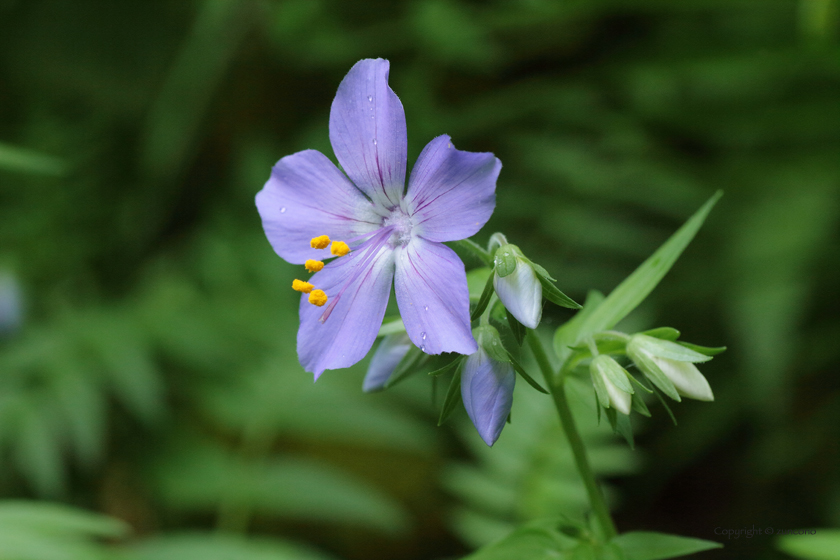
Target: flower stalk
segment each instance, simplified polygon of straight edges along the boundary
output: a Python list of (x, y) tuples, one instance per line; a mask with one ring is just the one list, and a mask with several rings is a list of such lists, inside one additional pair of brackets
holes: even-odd
[(589, 462), (584, 443), (577, 429), (565, 392), (565, 378), (555, 379), (554, 372), (542, 343), (534, 331), (529, 330), (526, 338), (553, 398), (554, 403), (559, 415), (562, 428), (572, 451), (576, 466), (583, 482), (594, 514), (603, 533), (604, 540), (608, 541), (618, 534), (603, 495), (599, 487), (593, 470)]

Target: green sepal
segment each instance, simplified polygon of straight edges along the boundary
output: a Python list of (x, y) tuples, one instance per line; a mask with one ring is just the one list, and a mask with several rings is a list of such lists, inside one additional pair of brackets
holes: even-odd
[(500, 247), (496, 250), (493, 261), (495, 273), (501, 278), (505, 277), (513, 273), (518, 265), (517, 260), (518, 253), (522, 254), (515, 245), (508, 244)]
[(626, 393), (633, 394), (634, 390), (629, 379), (630, 375), (625, 369), (612, 358), (607, 358), (607, 360), (603, 360), (601, 361), (605, 366), (603, 370), (609, 380), (617, 387)]
[(596, 394), (599, 403), (606, 408), (609, 408), (611, 402), (607, 388), (602, 376), (597, 373), (594, 368), (590, 363), (590, 375)]
[(449, 417), (461, 401), (461, 373), (463, 361), (458, 361), (458, 365), (453, 376), (446, 394), (439, 418), (438, 422), (438, 426), (441, 426)]
[(429, 372), (429, 376), (437, 377), (448, 373), (453, 370), (454, 367), (458, 366), (463, 356), (458, 355), (454, 359), (442, 367), (436, 370)]
[(516, 372), (530, 385), (535, 389), (540, 392), (545, 394), (549, 394), (549, 391), (545, 389), (528, 374), (521, 365), (514, 357), (510, 352), (507, 352), (509, 360), (513, 367)]
[[(635, 354), (642, 353), (648, 354), (668, 360), (695, 363), (701, 363), (706, 362), (712, 359), (711, 357), (694, 351), (676, 342), (654, 338), (646, 335), (638, 334), (632, 336), (628, 344), (628, 352)], [(638, 352), (633, 351), (638, 348)]]
[(693, 351), (706, 356), (712, 357), (722, 353), (727, 350), (727, 346), (717, 347), (709, 347), (701, 346), (685, 342), (680, 341), (676, 343), (681, 345)]
[(420, 366), (423, 365), (428, 358), (428, 355), (424, 353), (416, 346), (412, 346), (397, 366), (387, 381), (383, 386), (383, 390), (388, 389), (400, 382), (406, 379), (411, 375), (419, 371)]
[(629, 416), (623, 414), (612, 408), (603, 409), (609, 420), (614, 433), (619, 434), (625, 438), (631, 450), (635, 449), (632, 427), (630, 423)]
[(515, 340), (520, 347), (523, 343), (526, 335), (527, 334), (526, 327), (523, 325), (506, 309), (506, 314), (509, 325)]
[(660, 327), (644, 331), (640, 333), (652, 337), (670, 341), (675, 341), (679, 338), (681, 334), (678, 330), (671, 327)]
[(654, 391), (646, 385), (640, 381), (634, 376), (630, 373), (629, 377), (632, 383), (633, 383), (644, 391), (649, 394), (652, 394)]
[(496, 361), (506, 363), (511, 362), (507, 351), (504, 347), (498, 332), (492, 325), (482, 325), (473, 330), (473, 334), (477, 342), (487, 353), (490, 358)]
[(494, 275), (491, 273), (488, 278), (477, 304), (471, 316), (471, 321), (476, 320), (484, 312), (494, 293), (493, 282)]
[(486, 266), (493, 267), (493, 256), (487, 251), (479, 245), (470, 239), (464, 239), (451, 242), (451, 244), (463, 249), (471, 253), (482, 261)]
[(640, 414), (647, 417), (651, 417), (651, 414), (646, 404), (643, 399), (639, 393), (634, 393), (631, 398), (631, 408)]
[(543, 289), (543, 297), (559, 306), (572, 309), (581, 309), (582, 306), (567, 296), (561, 291), (549, 280), (541, 275), (537, 275)]
[(703, 551), (723, 547), (721, 543), (700, 539), (653, 532), (635, 531), (622, 534), (612, 539), (609, 543), (618, 547), (626, 560), (660, 560), (681, 557)]
[(649, 390), (651, 392), (654, 394), (663, 406), (671, 419), (674, 425), (677, 426), (678, 424), (676, 418), (667, 402), (660, 393), (655, 387), (651, 386)]
[(633, 360), (651, 382), (665, 394), (680, 403), (681, 398), (677, 392), (675, 386), (662, 371), (655, 362), (642, 353), (637, 355), (631, 356)]
[(535, 271), (538, 276), (543, 277), (553, 282), (557, 282), (557, 280), (551, 276), (545, 268), (527, 258), (529, 264), (533, 267)]

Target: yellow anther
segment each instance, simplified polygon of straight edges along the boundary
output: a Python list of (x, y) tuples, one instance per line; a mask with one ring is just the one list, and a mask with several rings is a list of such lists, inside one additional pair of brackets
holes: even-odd
[(322, 235), (311, 239), (311, 247), (315, 249), (323, 249), (327, 247), (330, 243), (330, 238), (326, 235)]
[(333, 241), (330, 250), (332, 255), (339, 256), (343, 256), (347, 255), (350, 251), (349, 246), (345, 242), (341, 241)]
[(308, 272), (317, 272), (324, 268), (324, 262), (310, 259), (306, 260), (304, 265)]
[(313, 289), (314, 286), (310, 283), (295, 279), (292, 286), (293, 290), (304, 293), (310, 293)]
[(310, 303), (319, 307), (323, 306), (327, 301), (328, 298), (324, 291), (317, 289), (310, 291), (308, 299)]

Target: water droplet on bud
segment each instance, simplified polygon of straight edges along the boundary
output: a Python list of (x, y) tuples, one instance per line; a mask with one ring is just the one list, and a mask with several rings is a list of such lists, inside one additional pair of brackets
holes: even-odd
[(422, 340), (426, 340), (427, 336), (425, 332), (424, 332), (420, 334), (422, 335), (421, 336)]
[(281, 207), (280, 209), (280, 213), (285, 213), (286, 211), (286, 207)]

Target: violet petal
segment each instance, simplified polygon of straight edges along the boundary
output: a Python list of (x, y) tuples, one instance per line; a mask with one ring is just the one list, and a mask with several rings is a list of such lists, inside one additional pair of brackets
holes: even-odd
[(266, 235), (275, 251), (283, 259), (294, 264), (303, 264), (306, 259), (321, 260), (330, 256), (328, 252), (310, 248), (310, 240), (315, 236), (326, 235), (339, 240), (347, 239), (378, 229), (381, 217), (375, 223), (374, 205), (344, 175), (326, 156), (315, 150), (307, 150), (284, 157), (273, 167), (271, 175), (264, 187), (256, 196), (256, 203)]
[(406, 199), (408, 211), (414, 216), (415, 233), (428, 240), (440, 242), (464, 239), (477, 233), (490, 217), (495, 207), (495, 195), (496, 181), (501, 169), (501, 162), (491, 153), (478, 153), (456, 150), (448, 135), (442, 135), (429, 142), (420, 155), (411, 173)]
[(388, 85), (389, 61), (381, 59), (364, 59), (355, 64), (342, 81), (332, 104), (329, 127), (332, 146), (339, 162), (350, 179), (373, 200), (386, 209), (399, 204), (404, 190), (407, 153), (407, 135), (404, 109), (399, 99)]
[[(319, 307), (309, 304), (307, 294), (302, 295), (299, 314), (301, 322), (297, 338), (297, 349), (300, 362), (307, 371), (314, 373), (316, 381), (324, 370), (348, 367), (359, 361), (367, 354), (374, 342), (384, 317), (394, 273), (394, 252), (384, 246), (370, 259), (366, 251), (353, 252), (331, 262), (309, 280), (316, 288), (324, 291), (329, 298), (325, 306)], [(330, 314), (324, 321), (320, 320), (326, 313)]]
[(476, 351), (477, 346), (470, 329), (469, 296), (464, 265), (454, 251), (443, 245), (415, 237), (407, 246), (396, 249), (395, 291), (400, 313), (411, 341), (426, 354), (439, 354), (443, 352), (455, 352), (463, 354), (470, 354)]

